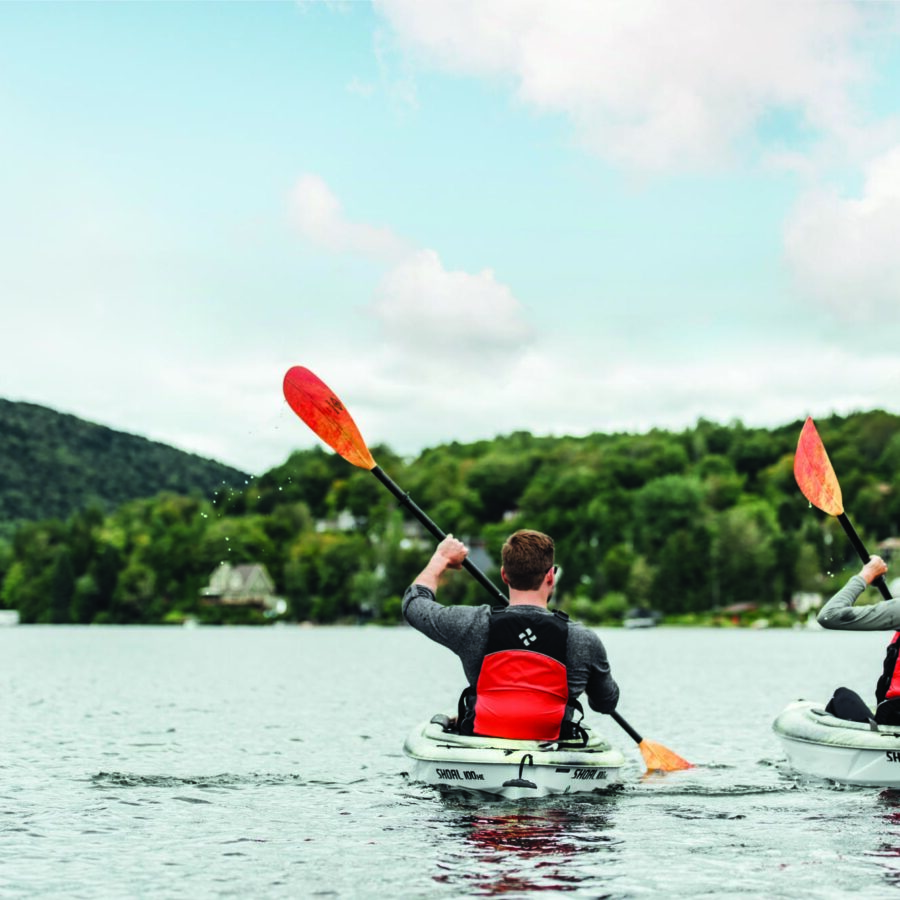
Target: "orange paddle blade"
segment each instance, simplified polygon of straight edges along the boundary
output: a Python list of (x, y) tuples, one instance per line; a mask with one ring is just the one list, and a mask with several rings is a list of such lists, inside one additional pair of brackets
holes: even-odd
[(843, 514), (842, 496), (840, 486), (823, 444), (811, 417), (808, 416), (801, 432), (794, 460), (794, 474), (801, 491), (811, 504), (829, 515), (836, 516)]
[(283, 389), (285, 398), (291, 408), (321, 439), (346, 460), (356, 466), (369, 470), (375, 469), (376, 464), (351, 416), (338, 397), (319, 378), (306, 368), (295, 366), (288, 370), (284, 378)]
[(648, 771), (674, 771), (692, 768), (693, 765), (663, 745), (645, 739), (640, 742), (638, 746), (647, 767)]

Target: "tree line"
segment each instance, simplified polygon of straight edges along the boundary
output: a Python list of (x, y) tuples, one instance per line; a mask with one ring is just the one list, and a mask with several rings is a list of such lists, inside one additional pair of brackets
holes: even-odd
[[(371, 449), (381, 465), (442, 528), (465, 538), (498, 564), (503, 539), (518, 527), (536, 528), (553, 535), (563, 570), (559, 601), (575, 618), (596, 623), (617, 621), (628, 607), (647, 607), (683, 621), (738, 603), (784, 607), (796, 591), (831, 593), (837, 577), (858, 563), (837, 522), (809, 506), (793, 479), (793, 456), (802, 420), (768, 430), (702, 420), (687, 430), (550, 438), (519, 432), (479, 442), (441, 445), (405, 460), (384, 446)], [(167, 492), (126, 502), (110, 512), (91, 502), (69, 516), (22, 523), (0, 545), (0, 606), (18, 609), (23, 622), (140, 623), (179, 621), (188, 615), (207, 621), (264, 621), (261, 612), (204, 607), (199, 593), (219, 563), (264, 562), (287, 606), (285, 619), (323, 623), (373, 620), (397, 623), (402, 593), (429, 556), (434, 541), (419, 530), (377, 480), (324, 448), (294, 452), (285, 463), (239, 487), (222, 487), (213, 494)], [(848, 513), (869, 546), (900, 532), (900, 417), (881, 410), (819, 419), (817, 425), (839, 477)], [(479, 604), (490, 599), (474, 581), (461, 573), (448, 581), (441, 600)], [(499, 582), (496, 568), (486, 573)]]

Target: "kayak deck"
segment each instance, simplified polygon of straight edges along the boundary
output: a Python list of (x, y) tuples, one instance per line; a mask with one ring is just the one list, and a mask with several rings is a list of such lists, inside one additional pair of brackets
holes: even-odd
[(442, 790), (478, 791), (515, 799), (607, 789), (619, 781), (619, 772), (625, 762), (624, 755), (599, 735), (589, 731), (585, 747), (560, 747), (556, 742), (524, 741), (490, 737), (461, 735), (445, 731), (441, 724), (433, 721), (420, 724), (411, 730), (404, 743), (404, 752), (411, 761), (410, 777), (412, 781), (428, 784)]
[(869, 724), (840, 719), (826, 712), (820, 703), (802, 700), (789, 704), (775, 720), (772, 727), (781, 742), (792, 768), (800, 773), (841, 783), (891, 788), (900, 787), (900, 727), (879, 725), (875, 731)]

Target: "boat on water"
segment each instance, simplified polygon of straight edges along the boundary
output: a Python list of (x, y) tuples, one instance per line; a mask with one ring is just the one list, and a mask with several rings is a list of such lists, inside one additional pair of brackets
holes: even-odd
[(623, 619), (623, 627), (631, 629), (638, 628), (649, 628), (656, 627), (659, 623), (661, 619), (661, 614), (654, 610), (640, 607), (628, 610)]
[(778, 716), (772, 726), (784, 749), (791, 767), (800, 774), (821, 778), (844, 784), (893, 788), (900, 788), (900, 726), (873, 725), (840, 719), (825, 711), (823, 704), (805, 700), (791, 702)]
[(411, 730), (404, 743), (404, 752), (411, 761), (410, 780), (430, 785), (442, 791), (480, 792), (515, 800), (582, 792), (605, 791), (618, 784), (625, 757), (601, 736), (586, 727), (587, 739), (582, 747), (567, 743), (461, 735), (449, 730), (448, 716), (437, 715), (430, 721), (418, 725)]

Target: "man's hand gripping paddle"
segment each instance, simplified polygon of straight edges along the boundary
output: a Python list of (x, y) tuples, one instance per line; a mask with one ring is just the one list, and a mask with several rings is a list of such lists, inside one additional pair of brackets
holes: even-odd
[[(801, 431), (794, 459), (794, 475), (802, 493), (812, 505), (829, 515), (837, 518), (863, 563), (868, 563), (870, 557), (864, 545), (844, 511), (840, 486), (822, 441), (811, 417), (808, 417)], [(872, 582), (885, 599), (893, 599), (883, 577), (879, 577)]]
[[(370, 471), (420, 522), (439, 542), (447, 535), (377, 465), (351, 416), (341, 401), (319, 378), (306, 368), (295, 365), (285, 374), (283, 387), (284, 395), (291, 409), (329, 446), (351, 464)], [(643, 738), (614, 710), (610, 715), (638, 745), (649, 771), (672, 771), (690, 768), (691, 764), (666, 747)], [(508, 604), (508, 598), (467, 558), (462, 565), (495, 599)]]

